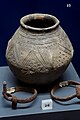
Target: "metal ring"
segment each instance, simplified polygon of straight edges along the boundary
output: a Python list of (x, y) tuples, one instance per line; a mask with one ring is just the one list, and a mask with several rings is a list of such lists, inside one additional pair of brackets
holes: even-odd
[[(6, 82), (5, 80), (3, 83), (3, 97), (7, 100), (12, 102), (12, 107), (14, 110), (17, 106), (17, 103), (27, 103), (32, 102), (35, 98), (36, 100), (37, 94), (37, 90), (33, 88), (27, 87), (16, 87), (6, 88), (7, 83)], [(16, 97), (17, 96), (11, 95), (15, 92), (20, 92), (18, 91), (28, 92), (32, 93), (32, 96), (28, 97), (30, 98), (20, 99)]]
[[(80, 82), (78, 82), (71, 80), (67, 80), (69, 81), (65, 81), (58, 83), (60, 84), (57, 84), (53, 87), (51, 91), (51, 95), (52, 99), (60, 101), (67, 101), (72, 99), (76, 97), (80, 99)], [(61, 88), (66, 86), (70, 86), (68, 85), (75, 85), (76, 91), (77, 92), (73, 94), (66, 97), (59, 97), (54, 95), (54, 93), (56, 90), (57, 89), (61, 87)]]

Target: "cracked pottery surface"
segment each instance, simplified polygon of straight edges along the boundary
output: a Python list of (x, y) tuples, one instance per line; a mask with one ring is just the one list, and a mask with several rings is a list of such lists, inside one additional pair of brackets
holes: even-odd
[[(7, 62), (10, 68), (16, 77), (20, 80), (30, 84), (47, 84), (57, 79), (61, 76), (68, 66), (73, 56), (73, 48), (71, 43), (67, 35), (63, 29), (61, 27), (58, 19), (55, 17), (51, 15), (47, 14), (41, 14), (37, 13), (39, 14), (30, 14), (23, 17), (20, 21), (20, 25), (10, 40), (9, 39), (8, 45), (6, 51), (6, 56)], [(37, 19), (37, 24), (36, 22)], [(50, 24), (48, 23), (51, 22)]]

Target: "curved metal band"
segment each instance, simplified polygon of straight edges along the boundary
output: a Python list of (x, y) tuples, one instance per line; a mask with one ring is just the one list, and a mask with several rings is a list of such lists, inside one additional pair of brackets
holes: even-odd
[[(54, 100), (63, 101), (67, 101), (72, 99), (76, 97), (80, 99), (80, 82), (78, 82), (71, 80), (67, 80), (69, 81), (65, 81), (61, 82), (53, 87), (51, 91), (51, 96)], [(76, 87), (76, 93), (73, 94), (66, 97), (59, 97), (54, 95), (54, 93), (56, 90), (57, 89), (61, 87), (69, 86), (70, 85), (75, 85)]]
[[(4, 80), (3, 87), (3, 97), (7, 100), (12, 102), (12, 108), (16, 108), (18, 102), (19, 103), (25, 103), (32, 102), (35, 98), (36, 100), (37, 94), (37, 90), (33, 88), (25, 87), (12, 87), (7, 89), (6, 86), (7, 85), (5, 81)], [(11, 94), (13, 93), (18, 92), (19, 92), (19, 91), (28, 92), (32, 93), (32, 96), (28, 97), (30, 98), (20, 99), (15, 96)]]

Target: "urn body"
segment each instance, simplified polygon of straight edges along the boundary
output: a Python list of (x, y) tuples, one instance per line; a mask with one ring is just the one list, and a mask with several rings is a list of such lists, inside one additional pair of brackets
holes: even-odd
[(61, 76), (68, 66), (73, 56), (73, 48), (71, 43), (67, 35), (60, 25), (59, 20), (55, 17), (51, 15), (47, 14), (29, 14), (31, 15), (27, 15), (21, 18), (19, 27), (14, 34), (10, 40), (9, 39), (8, 45), (6, 51), (6, 56), (7, 62), (10, 68), (16, 77), (20, 80), (30, 84), (47, 84), (52, 82), (57, 79)]

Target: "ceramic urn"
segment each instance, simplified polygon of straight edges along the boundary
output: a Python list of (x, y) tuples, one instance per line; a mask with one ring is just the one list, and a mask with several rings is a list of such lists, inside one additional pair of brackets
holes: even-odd
[(6, 56), (7, 62), (12, 72), (13, 72), (17, 79), (18, 79), (26, 83), (33, 84), (48, 84), (59, 78), (64, 72), (68, 66), (73, 56), (73, 48), (71, 43), (67, 35), (60, 25), (60, 21), (54, 16), (53, 15), (36, 13), (37, 14), (30, 14), (25, 16), (21, 18), (19, 27), (14, 34), (10, 40), (9, 40), (6, 51)]

